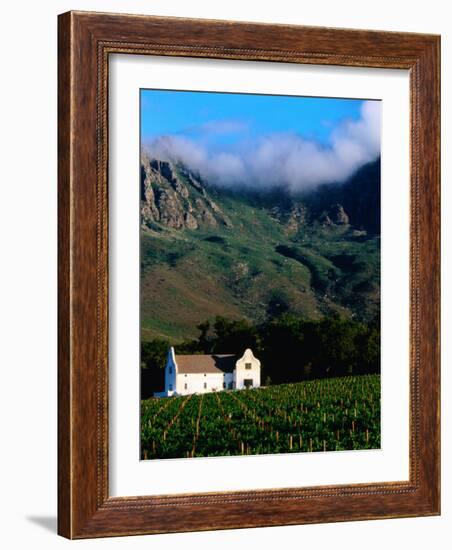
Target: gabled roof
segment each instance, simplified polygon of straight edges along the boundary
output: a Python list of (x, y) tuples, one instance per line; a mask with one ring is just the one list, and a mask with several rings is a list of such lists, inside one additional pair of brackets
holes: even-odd
[(231, 372), (234, 370), (237, 358), (234, 354), (225, 354), (221, 355), (175, 355), (178, 373), (186, 374), (191, 373), (220, 373)]

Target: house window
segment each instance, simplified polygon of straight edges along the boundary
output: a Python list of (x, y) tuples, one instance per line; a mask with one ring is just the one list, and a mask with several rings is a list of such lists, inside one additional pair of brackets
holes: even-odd
[(248, 388), (253, 387), (253, 380), (251, 379), (246, 379), (245, 378), (244, 383), (245, 388)]
[(184, 389), (188, 389), (188, 385), (186, 382), (184, 385)]
[(250, 363), (245, 363), (245, 369), (250, 370), (252, 368), (252, 364)]
[(227, 383), (223, 382), (223, 389), (226, 389), (226, 384)]
[(204, 383), (204, 389), (208, 388), (207, 387), (207, 383), (205, 381)]
[(171, 384), (169, 384), (169, 391), (172, 391), (173, 389), (173, 385)]

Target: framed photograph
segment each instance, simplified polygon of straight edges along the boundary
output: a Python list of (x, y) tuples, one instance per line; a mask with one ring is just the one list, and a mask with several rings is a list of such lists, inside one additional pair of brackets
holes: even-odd
[(59, 15), (59, 394), (59, 533), (68, 538), (80, 538), (432, 515), (440, 514), (439, 365), (439, 221), (440, 217), (439, 74), (440, 38), (432, 35), (79, 12)]

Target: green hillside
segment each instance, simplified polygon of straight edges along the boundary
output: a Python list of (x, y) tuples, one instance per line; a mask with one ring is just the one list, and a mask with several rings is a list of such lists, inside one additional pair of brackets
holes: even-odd
[(341, 199), (336, 190), (333, 204), (328, 204), (328, 198), (288, 197), (284, 192), (264, 195), (248, 192), (232, 192), (213, 187), (182, 167), (149, 159), (142, 154), (141, 294), (141, 320), (143, 341), (164, 337), (175, 343), (198, 336), (197, 324), (220, 315), (233, 319), (245, 318), (258, 323), (281, 312), (291, 311), (315, 320), (336, 311), (342, 316), (368, 320), (378, 314), (380, 294), (380, 239), (377, 233), (367, 232), (362, 220), (354, 220), (337, 201)]

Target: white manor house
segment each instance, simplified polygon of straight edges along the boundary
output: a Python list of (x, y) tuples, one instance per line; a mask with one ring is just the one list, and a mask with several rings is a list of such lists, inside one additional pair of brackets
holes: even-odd
[(227, 389), (243, 389), (259, 387), (261, 383), (261, 363), (253, 354), (252, 349), (247, 349), (241, 357), (232, 354), (222, 355), (176, 355), (172, 346), (168, 353), (165, 371), (165, 388), (163, 392), (154, 393), (156, 397), (165, 397), (219, 391)]

